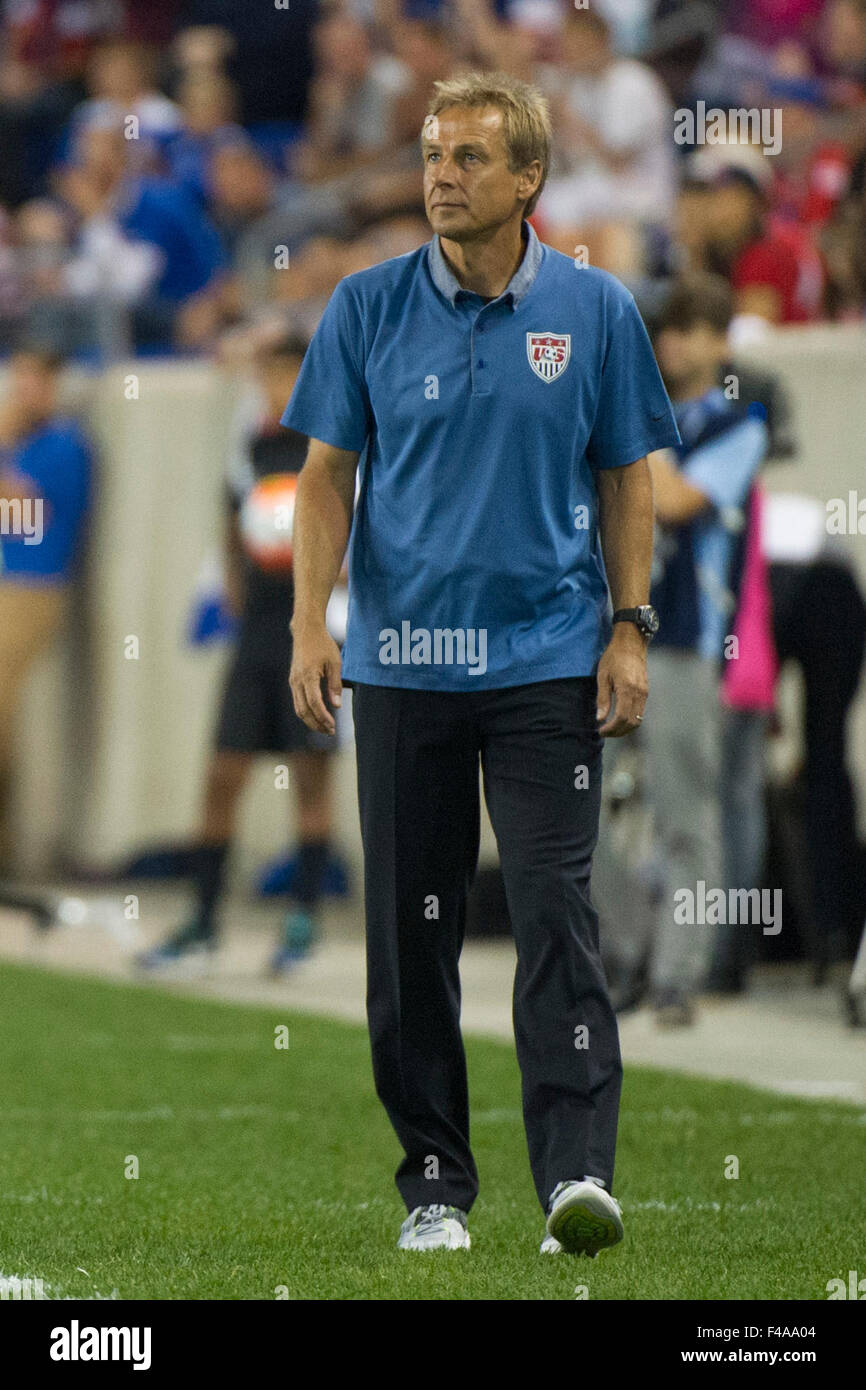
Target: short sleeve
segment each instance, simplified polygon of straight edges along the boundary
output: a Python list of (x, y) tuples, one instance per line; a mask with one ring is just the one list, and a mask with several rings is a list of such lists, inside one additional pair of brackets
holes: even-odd
[(305, 355), (292, 395), (280, 422), (311, 439), (318, 439), (339, 449), (361, 452), (372, 425), (372, 413), (362, 365), (364, 352), (360, 313), (346, 281), (341, 281), (331, 297)]
[(652, 349), (647, 332), (632, 296), (623, 290), (624, 297), (621, 310), (610, 331), (603, 364), (596, 413), (586, 453), (591, 466), (597, 469), (624, 466), (639, 459), (651, 451), (678, 444), (680, 439), (670, 403)]

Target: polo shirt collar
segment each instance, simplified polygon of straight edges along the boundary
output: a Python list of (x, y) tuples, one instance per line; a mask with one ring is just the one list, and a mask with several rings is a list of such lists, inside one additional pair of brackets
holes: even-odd
[[(529, 290), (535, 279), (542, 259), (543, 248), (531, 223), (523, 221), (527, 234), (523, 258), (506, 288), (498, 298), (510, 296), (512, 307), (516, 307)], [(441, 249), (438, 233), (429, 244), (428, 261), (432, 278), (437, 289), (454, 306), (458, 292), (468, 293), (459, 283), (449, 266)]]

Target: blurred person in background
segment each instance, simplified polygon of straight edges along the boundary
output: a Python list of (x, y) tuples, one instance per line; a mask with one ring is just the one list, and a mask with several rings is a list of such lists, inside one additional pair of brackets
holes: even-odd
[[(827, 502), (801, 494), (775, 493), (767, 497), (765, 535), (773, 609), (774, 638), (780, 662), (794, 662), (802, 671), (805, 700), (803, 713), (801, 787), (802, 853), (807, 881), (804, 925), (814, 945), (817, 982), (821, 981), (828, 965), (844, 956), (850, 929), (859, 930), (863, 916), (862, 888), (858, 888), (855, 867), (858, 861), (857, 802), (848, 766), (849, 714), (860, 685), (866, 646), (866, 604), (847, 536), (829, 530)], [(851, 999), (852, 1021), (857, 1021)]]
[(409, 86), (409, 75), (404, 65), (391, 55), (375, 51), (366, 27), (344, 10), (326, 13), (314, 30), (315, 75), (311, 86), (305, 136), (293, 150), (293, 172), (307, 184), (321, 183), (378, 161), (391, 145), (396, 98)]
[(616, 58), (607, 22), (595, 10), (576, 10), (568, 14), (561, 39), (561, 69), (554, 70), (547, 89), (552, 101), (557, 162), (539, 204), (538, 221), (547, 242), (572, 257), (579, 245), (588, 247), (591, 262), (620, 275), (631, 276), (643, 268), (648, 228), (668, 223), (674, 208), (677, 168), (672, 136), (672, 107), (664, 87), (649, 67), (635, 60)]
[(292, 141), (307, 109), (309, 86), (313, 71), (312, 30), (326, 7), (321, 3), (292, 3), (278, 9), (275, 5), (242, 3), (237, 0), (183, 0), (178, 13), (182, 27), (177, 34), (170, 55), (181, 70), (221, 70), (237, 85), (241, 98), (240, 121), (257, 138), (266, 134), (273, 136), (276, 148), (283, 148)]
[(41, 341), (68, 351), (102, 350), (117, 356), (126, 350), (126, 324), (136, 349), (161, 350), (198, 347), (210, 341), (221, 321), (220, 294), (224, 257), (213, 225), (189, 195), (166, 180), (133, 172), (127, 162), (128, 141), (114, 121), (105, 126), (93, 124), (81, 131), (72, 163), (58, 170), (56, 180), (59, 196), (76, 221), (73, 255), (65, 268), (63, 294), (34, 304), (29, 331)]
[(833, 72), (854, 82), (859, 86), (866, 88), (866, 0), (827, 0), (820, 27), (820, 53), (825, 63)]
[(73, 110), (69, 133), (70, 146), (74, 149), (83, 131), (93, 126), (117, 125), (128, 131), (129, 156), (140, 169), (156, 170), (164, 144), (182, 128), (182, 113), (177, 105), (158, 89), (156, 82), (157, 54), (149, 47), (124, 40), (116, 40), (101, 46), (93, 53), (88, 66), (89, 97)]
[(535, 74), (537, 60), (544, 54), (546, 47), (536, 28), (531, 24), (515, 22), (511, 11), (505, 19), (499, 14), (492, 0), (454, 0), (455, 29), (460, 56), (464, 63), (503, 72), (523, 80), (531, 80)]
[(0, 52), (0, 146), (4, 151), (0, 167), (0, 200), (15, 205), (46, 192), (49, 166), (56, 155), (56, 145), (75, 106), (87, 95), (85, 75), (90, 56), (100, 42), (123, 33), (125, 20), (124, 5), (115, 0), (3, 0), (0, 10), (3, 43)]
[(429, 89), (429, 76), (442, 66), (450, 69), (450, 49), (438, 27), (397, 25), (394, 47), (407, 46), (412, 67), (394, 53), (376, 52), (366, 27), (348, 13), (337, 11), (325, 15), (314, 29), (315, 74), (311, 87), (310, 107), (303, 137), (292, 148), (289, 184), (281, 191), (278, 215), (260, 229), (271, 248), (284, 243), (294, 253), (308, 237), (322, 234), (344, 236), (359, 230), (364, 221), (421, 205), (421, 168), (417, 151), (417, 132), (408, 129), (422, 93)]
[(25, 310), (25, 294), (17, 250), (14, 244), (15, 225), (12, 217), (0, 205), (0, 353), (8, 352), (19, 338)]
[(744, 524), (744, 507), (769, 441), (764, 422), (719, 389), (719, 369), (729, 356), (728, 333), (734, 306), (729, 288), (720, 278), (701, 274), (675, 283), (657, 328), (656, 352), (673, 404), (682, 444), (673, 450), (650, 456), (658, 528), (651, 601), (660, 613), (660, 630), (647, 658), (654, 699), (654, 716), (644, 729), (648, 787), (662, 859), (662, 881), (650, 971), (651, 986), (658, 1023), (675, 1026), (693, 1022), (695, 996), (704, 983), (714, 940), (707, 926), (675, 924), (672, 895), (678, 888), (725, 887), (720, 800), (723, 749), (719, 689), (725, 643), (735, 613), (729, 578), (736, 538)]
[(770, 220), (770, 182), (773, 174), (766, 157), (757, 147), (745, 145), (712, 146), (690, 160), (691, 178), (677, 217), (689, 268), (724, 276), (734, 292), (735, 334), (741, 320), (778, 324), (801, 323), (816, 319), (820, 311), (823, 283), (821, 263), (809, 242)]
[(846, 194), (821, 232), (821, 245), (827, 273), (825, 305), (828, 316), (833, 320), (862, 322), (866, 308), (866, 151), (855, 161)]
[(701, 92), (696, 90), (696, 76), (714, 52), (724, 17), (723, 9), (712, 0), (656, 0), (643, 55), (657, 73), (669, 92), (673, 103), (678, 108), (686, 106)]
[(196, 905), (193, 916), (162, 944), (138, 958), (139, 966), (151, 970), (208, 960), (218, 942), (218, 912), (236, 820), (236, 810), (256, 757), (266, 753), (288, 755), (295, 793), (299, 847), (293, 907), (287, 914), (269, 967), (276, 975), (306, 956), (317, 934), (317, 912), (330, 853), (333, 814), (331, 781), (334, 740), (307, 729), (294, 712), (288, 680), (292, 648), (291, 629), (294, 589), (291, 571), (272, 573), (260, 567), (246, 552), (238, 519), (244, 502), (256, 482), (269, 475), (301, 471), (308, 439), (278, 423), (306, 352), (303, 341), (285, 337), (260, 351), (255, 364), (262, 412), (230, 461), (227, 485), (225, 562), (230, 606), (239, 623), (235, 653), (225, 682), (206, 780), (202, 823), (197, 844), (184, 855), (195, 884)]
[(183, 126), (163, 145), (163, 157), (171, 180), (190, 193), (204, 206), (209, 196), (208, 171), (213, 154), (225, 146), (244, 142), (246, 137), (243, 127), (238, 123), (239, 95), (235, 84), (223, 74), (195, 71), (185, 76), (176, 90)]
[(35, 659), (50, 645), (62, 624), (82, 544), (91, 491), (92, 448), (78, 424), (58, 411), (58, 392), (62, 363), (58, 356), (24, 347), (11, 357), (6, 391), (0, 406), (0, 662), (0, 815), (10, 766), (13, 723), (24, 683)]

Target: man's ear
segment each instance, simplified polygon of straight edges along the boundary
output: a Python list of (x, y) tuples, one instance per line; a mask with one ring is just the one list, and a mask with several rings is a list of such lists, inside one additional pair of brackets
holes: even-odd
[(536, 160), (526, 167), (521, 173), (518, 194), (522, 200), (528, 202), (537, 190), (541, 176), (541, 162)]

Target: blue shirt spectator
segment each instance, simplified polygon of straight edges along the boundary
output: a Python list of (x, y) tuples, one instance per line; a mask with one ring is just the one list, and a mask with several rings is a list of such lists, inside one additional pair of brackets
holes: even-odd
[(180, 302), (205, 288), (225, 263), (220, 240), (215, 228), (189, 193), (165, 180), (142, 176), (129, 181), (123, 189), (117, 215), (120, 226), (128, 236), (149, 242), (163, 252), (163, 270), (153, 289), (160, 297), (175, 302)]
[(734, 552), (745, 523), (747, 495), (768, 447), (768, 432), (763, 420), (728, 400), (721, 389), (715, 388), (696, 398), (673, 405), (682, 443), (674, 450), (684, 479), (707, 496), (711, 506), (684, 526), (660, 528), (651, 601), (659, 610), (661, 627), (653, 645), (693, 649), (706, 658), (721, 659), (737, 601), (730, 587)]
[(76, 421), (65, 417), (56, 417), (34, 427), (15, 447), (0, 452), (0, 474), (10, 474), (32, 484), (36, 500), (42, 499), (41, 537), (35, 527), (30, 534), (10, 534), (5, 526), (0, 533), (0, 559), (2, 563), (1, 581), (64, 583), (71, 577), (90, 500), (92, 467), (92, 448)]

